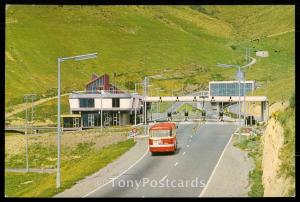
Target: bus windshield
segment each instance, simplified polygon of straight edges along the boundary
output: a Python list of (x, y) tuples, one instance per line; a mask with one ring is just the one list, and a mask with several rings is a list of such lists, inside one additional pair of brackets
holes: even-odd
[(153, 137), (167, 137), (172, 136), (172, 130), (153, 130), (151, 131), (150, 132), (150, 136)]

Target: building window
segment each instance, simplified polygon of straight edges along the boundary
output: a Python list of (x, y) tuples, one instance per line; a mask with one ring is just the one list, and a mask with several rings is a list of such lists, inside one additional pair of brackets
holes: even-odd
[(80, 107), (83, 108), (93, 108), (94, 106), (94, 99), (80, 99)]
[(120, 107), (120, 98), (112, 98), (112, 107)]
[[(252, 91), (254, 90), (253, 87), (253, 83), (251, 82), (246, 82), (245, 84), (242, 82), (240, 83), (240, 87), (238, 82), (233, 82), (235, 83), (214, 83), (210, 84), (210, 96), (237, 96), (240, 94), (242, 96), (246, 93), (247, 94)], [(245, 89), (244, 90), (244, 85), (245, 85)], [(240, 89), (240, 93), (239, 94), (239, 89)], [(245, 93), (244, 92), (245, 90)]]

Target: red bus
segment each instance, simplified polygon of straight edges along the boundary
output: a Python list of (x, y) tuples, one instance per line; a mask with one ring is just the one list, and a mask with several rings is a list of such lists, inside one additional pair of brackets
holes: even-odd
[(170, 152), (174, 153), (177, 149), (177, 145), (176, 130), (177, 127), (175, 123), (167, 122), (163, 122), (165, 123), (158, 123), (150, 127), (149, 132), (149, 151), (153, 153), (158, 152)]

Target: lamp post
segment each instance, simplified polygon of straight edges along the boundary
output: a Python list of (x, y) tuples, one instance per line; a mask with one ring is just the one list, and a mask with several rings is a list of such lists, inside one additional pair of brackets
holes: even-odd
[(135, 126), (137, 122), (136, 121), (137, 116), (136, 115), (137, 112), (136, 109), (137, 111), (136, 106), (137, 108), (136, 104), (137, 106), (136, 102), (136, 98), (133, 100), (135, 100), (134, 104), (135, 112)]
[(27, 105), (27, 98), (26, 100), (26, 118), (25, 129), (26, 143), (26, 172), (30, 171), (29, 170), (29, 166), (28, 155), (28, 139), (27, 128), (28, 120)]
[(101, 131), (103, 131), (103, 105), (102, 104), (103, 100), (103, 96), (101, 99), (101, 115), (100, 119), (101, 123)]
[(238, 94), (239, 98), (239, 143), (241, 139), (241, 130), (240, 132), (241, 128), (241, 95), (240, 97), (241, 92), (241, 88), (240, 84), (241, 86), (241, 81), (243, 76), (242, 72), (240, 70), (240, 66), (238, 66), (238, 71), (237, 75), (239, 86), (239, 90)]
[(33, 134), (33, 108), (34, 104), (33, 100), (36, 98), (36, 94), (26, 94), (24, 95), (24, 99), (26, 102), (25, 119), (25, 129), (26, 145), (26, 172), (30, 171), (29, 170), (29, 166), (28, 149), (28, 108), (29, 108), (27, 104), (28, 104), (28, 100), (31, 99), (32, 105), (31, 111), (32, 109), (31, 116), (31, 134)]
[[(135, 125), (137, 125), (137, 119), (136, 121), (137, 117), (137, 110), (136, 106), (137, 108), (136, 104), (136, 100), (137, 96), (135, 99), (135, 105), (134, 103), (135, 107)], [(137, 85), (140, 84), (144, 84), (142, 83), (135, 83), (135, 93), (137, 93)]]
[(60, 82), (60, 63), (64, 62), (66, 60), (73, 60), (77, 61), (94, 58), (97, 57), (97, 53), (93, 53), (89, 54), (75, 56), (67, 57), (60, 58), (57, 58), (58, 66), (58, 95), (57, 118), (57, 156), (58, 154), (57, 163), (57, 169), (56, 184), (56, 188), (60, 188), (61, 182), (60, 163), (60, 148), (61, 136), (60, 117), (60, 94), (61, 96), (60, 87), (61, 87)]
[(135, 93), (137, 93), (137, 85), (140, 84), (144, 84), (142, 83), (135, 83)]

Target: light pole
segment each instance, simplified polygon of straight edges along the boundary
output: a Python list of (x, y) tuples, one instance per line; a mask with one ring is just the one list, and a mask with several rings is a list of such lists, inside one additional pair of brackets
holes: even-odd
[(142, 83), (135, 83), (135, 93), (137, 93), (137, 85), (140, 84), (144, 84)]
[(101, 115), (100, 119), (101, 123), (101, 131), (103, 131), (103, 122), (102, 124), (103, 118), (103, 105), (102, 104), (103, 100), (103, 96), (101, 99)]
[(237, 74), (239, 86), (239, 90), (238, 94), (239, 98), (239, 141), (240, 143), (241, 135), (241, 130), (240, 132), (241, 128), (241, 95), (240, 97), (241, 92), (241, 88), (240, 84), (241, 86), (241, 81), (243, 77), (243, 75), (241, 71), (240, 70), (240, 66), (238, 66), (238, 72)]
[(89, 54), (75, 56), (67, 57), (60, 58), (57, 58), (58, 66), (58, 97), (57, 116), (57, 156), (58, 154), (57, 163), (57, 169), (56, 184), (56, 188), (60, 188), (61, 182), (60, 163), (60, 148), (61, 136), (60, 117), (60, 77), (60, 63), (64, 62), (66, 60), (73, 60), (77, 61), (94, 58), (97, 57), (97, 53), (93, 53)]
[(246, 92), (245, 90), (246, 86), (245, 88), (246, 84), (245, 75), (244, 76), (244, 83), (243, 88), (244, 100), (243, 107), (244, 111), (243, 116), (243, 124), (245, 128), (246, 121), (245, 123), (246, 119), (246, 117), (245, 119), (246, 115), (246, 98), (245, 100), (246, 94), (245, 96)]
[[(134, 102), (135, 108), (134, 106), (135, 110), (135, 125), (137, 125), (137, 119), (136, 121), (137, 117), (137, 105), (136, 107), (137, 103), (137, 100), (136, 102), (137, 95), (135, 98), (135, 104)], [(137, 93), (137, 85), (140, 84), (144, 84), (142, 83), (135, 83), (135, 96)]]
[(137, 115), (136, 117), (137, 110), (136, 112), (137, 108), (136, 110), (137, 106), (136, 107), (137, 103), (136, 99), (138, 97), (134, 97), (136, 98), (134, 100), (135, 100), (134, 104), (135, 114), (135, 126), (137, 122), (136, 121)]
[(31, 99), (32, 106), (31, 123), (31, 135), (33, 132), (33, 101), (36, 97), (36, 94), (26, 94), (25, 93), (24, 98), (26, 102), (25, 119), (26, 120), (25, 123), (25, 129), (26, 145), (26, 169), (27, 173), (29, 170), (29, 166), (28, 149), (28, 107), (27, 103), (28, 105), (28, 100)]
[(146, 117), (147, 116), (146, 107), (147, 104), (146, 103), (147, 89), (147, 83), (148, 79), (149, 78), (145, 77), (144, 81), (143, 85), (144, 83), (144, 124), (146, 125), (147, 124)]
[(26, 118), (25, 129), (26, 143), (26, 170), (28, 173), (29, 169), (29, 165), (28, 154), (28, 134), (27, 132), (28, 128), (27, 130), (28, 120), (27, 105), (27, 98), (26, 100)]

